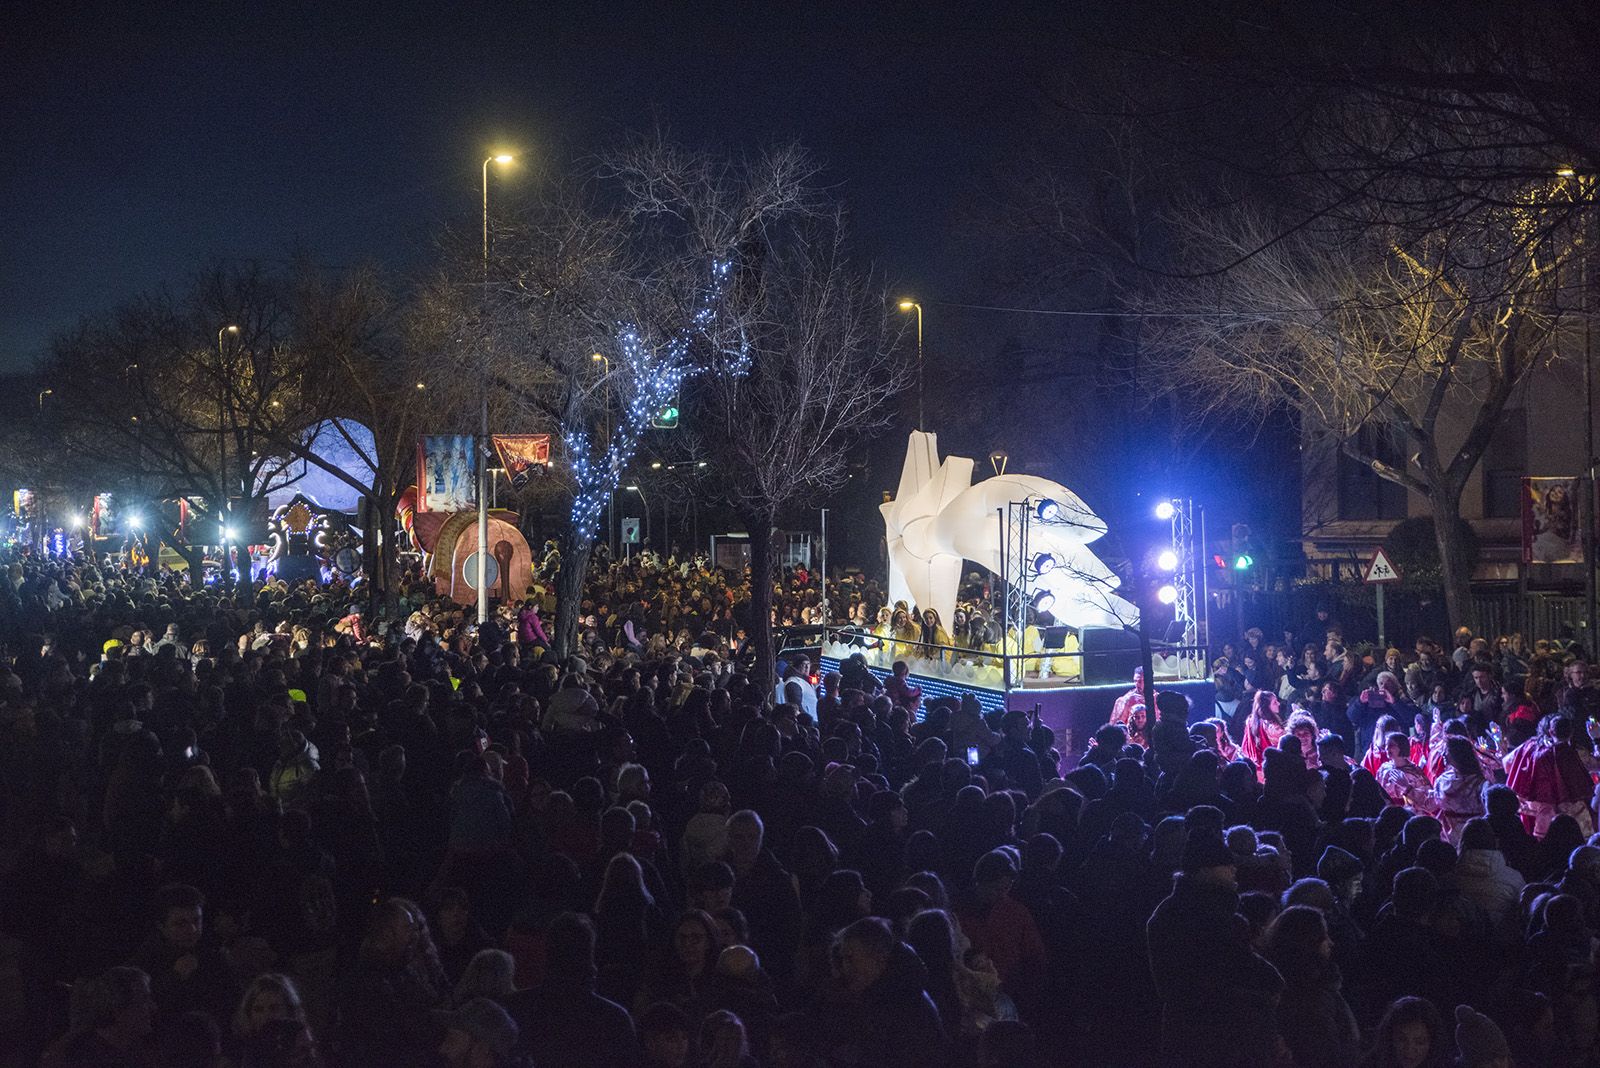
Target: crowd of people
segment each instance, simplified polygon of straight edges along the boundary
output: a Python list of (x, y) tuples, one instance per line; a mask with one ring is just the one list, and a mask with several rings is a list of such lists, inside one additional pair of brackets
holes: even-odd
[[(11, 556), (1, 594), (0, 927), (15, 950), (22, 1001), (0, 1038), (15, 1064), (245, 1066), (979, 1066), (1585, 1066), (1600, 1057), (1594, 938), (1600, 930), (1600, 839), (1589, 845), (1599, 697), (1580, 651), (1489, 647), (1467, 633), (1448, 654), (1429, 642), (1366, 664), (1323, 613), (1278, 647), (1249, 631), (1216, 664), (1214, 707), (1137, 682), (1082, 752), (1028, 713), (985, 711), (974, 697), (925, 701), (902, 664), (883, 679), (858, 658), (816, 681), (803, 657), (781, 665), (775, 692), (758, 685), (740, 653), (738, 584), (702, 563), (620, 562), (595, 569), (579, 650), (562, 660), (550, 648), (537, 591), (480, 631), (421, 587), (402, 627), (367, 624), (337, 591), (270, 584), (248, 599), (113, 565)], [(814, 577), (785, 573), (786, 612), (805, 612)], [(841, 611), (879, 608), (865, 582)]]

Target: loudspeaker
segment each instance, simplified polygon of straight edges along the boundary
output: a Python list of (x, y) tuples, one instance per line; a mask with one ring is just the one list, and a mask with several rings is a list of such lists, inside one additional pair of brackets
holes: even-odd
[(1142, 658), (1137, 633), (1122, 628), (1102, 627), (1083, 627), (1080, 633), (1084, 667), (1083, 676), (1085, 683), (1090, 685), (1131, 684), (1134, 671), (1140, 666)]

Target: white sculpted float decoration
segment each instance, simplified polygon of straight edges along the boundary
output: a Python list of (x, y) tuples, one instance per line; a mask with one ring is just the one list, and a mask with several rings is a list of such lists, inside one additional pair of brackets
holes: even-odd
[(950, 456), (939, 462), (935, 434), (913, 431), (910, 438), (896, 498), (881, 506), (886, 528), (889, 562), (889, 601), (904, 600), (921, 610), (934, 609), (944, 622), (953, 618), (963, 559), (979, 563), (997, 575), (1002, 574), (1002, 529), (997, 513), (1013, 502), (1028, 501), (1045, 513), (1031, 521), (1028, 530), (1032, 590), (1054, 596), (1049, 611), (1058, 623), (1074, 627), (1104, 626), (1120, 628), (1137, 623), (1137, 609), (1114, 592), (1120, 581), (1086, 546), (1106, 533), (1106, 526), (1075, 494), (1057, 483), (1035, 476), (1006, 473), (971, 484), (973, 460)]

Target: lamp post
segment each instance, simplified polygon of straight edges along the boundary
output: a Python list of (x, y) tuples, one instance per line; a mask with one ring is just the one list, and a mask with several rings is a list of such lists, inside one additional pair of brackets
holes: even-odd
[(53, 395), (53, 388), (47, 388), (38, 392), (38, 408), (42, 411), (44, 397)]
[(221, 494), (219, 514), (219, 526), (222, 532), (222, 578), (225, 588), (232, 588), (233, 573), (228, 522), (231, 513), (227, 461), (226, 439), (227, 435), (226, 412), (227, 371), (224, 339), (227, 334), (239, 335), (239, 326), (230, 324), (219, 328), (218, 335), (219, 366), (218, 371), (218, 417), (219, 462), (218, 477)]
[[(604, 430), (607, 453), (610, 454), (610, 439), (611, 431), (609, 402), (610, 390), (610, 372), (609, 359), (600, 352), (591, 353), (591, 362), (602, 364), (604, 395)], [(616, 475), (613, 458), (612, 482), (614, 487), (607, 496), (607, 543), (609, 555), (614, 559), (616, 549), (614, 538), (615, 527), (614, 516), (614, 504)]]
[[(477, 621), (480, 626), (488, 620), (488, 594), (487, 571), (488, 547), (488, 455), (489, 441), (488, 397), (488, 354), (486, 345), (480, 367), (480, 418), (477, 465), (478, 528), (477, 573), (474, 579), (477, 593)], [(490, 163), (509, 164), (515, 159), (511, 154), (497, 154), (484, 159), (482, 166), (482, 234), (483, 306), (487, 306), (489, 278), (488, 169)]]
[[(1585, 612), (1584, 624), (1586, 631), (1583, 644), (1590, 654), (1594, 654), (1600, 611), (1597, 607), (1597, 540), (1596, 495), (1596, 466), (1593, 400), (1593, 369), (1591, 343), (1589, 283), (1587, 266), (1588, 258), (1580, 233), (1579, 281), (1583, 315), (1584, 464), (1584, 481), (1586, 485), (1582, 513), (1584, 522)], [(1589, 192), (1584, 187), (1585, 182), (1593, 179), (1593, 175), (1582, 175), (1573, 167), (1562, 167), (1555, 172), (1559, 179), (1577, 181), (1579, 194)], [(1572, 202), (1578, 203), (1576, 195)]]
[(898, 308), (903, 312), (915, 311), (917, 326), (917, 430), (924, 430), (924, 390), (923, 329), (923, 310), (921, 304), (906, 298), (898, 302)]

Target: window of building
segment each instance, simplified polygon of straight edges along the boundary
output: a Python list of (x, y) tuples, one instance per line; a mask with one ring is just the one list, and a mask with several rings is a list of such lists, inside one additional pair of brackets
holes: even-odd
[[(1367, 466), (1340, 450), (1338, 457), (1338, 516), (1344, 520), (1397, 520), (1407, 517), (1407, 492), (1404, 487), (1380, 477)], [(1398, 435), (1370, 425), (1359, 432), (1357, 439), (1359, 451), (1397, 468), (1402, 468), (1407, 464)]]
[(1520, 514), (1521, 480), (1527, 472), (1527, 457), (1528, 443), (1526, 414), (1523, 409), (1506, 410), (1485, 452), (1481, 465), (1483, 480), (1483, 514), (1485, 518), (1517, 518)]

